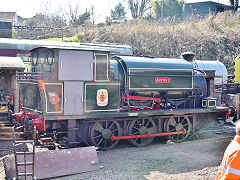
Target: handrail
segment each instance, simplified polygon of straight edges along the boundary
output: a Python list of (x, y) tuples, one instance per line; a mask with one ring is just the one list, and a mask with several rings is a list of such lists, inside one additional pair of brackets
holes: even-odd
[(45, 72), (19, 72), (15, 74), (17, 75), (16, 76), (18, 80), (47, 80), (52, 78), (53, 77), (53, 73)]

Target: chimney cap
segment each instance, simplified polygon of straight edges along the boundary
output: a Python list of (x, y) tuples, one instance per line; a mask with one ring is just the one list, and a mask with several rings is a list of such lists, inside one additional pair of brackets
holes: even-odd
[(185, 52), (181, 54), (181, 57), (185, 60), (189, 61), (193, 61), (193, 59), (195, 56), (196, 55), (192, 52)]

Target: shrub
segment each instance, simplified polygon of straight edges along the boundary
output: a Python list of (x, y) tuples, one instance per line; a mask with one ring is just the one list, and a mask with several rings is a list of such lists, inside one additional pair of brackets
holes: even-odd
[(89, 42), (99, 42), (118, 43), (131, 45), (136, 56), (170, 57), (178, 58), (180, 54), (185, 51), (191, 51), (195, 53), (197, 59), (214, 60), (219, 60), (225, 64), (231, 72), (232, 66), (232, 60), (235, 55), (239, 54), (240, 38), (240, 13), (224, 12), (217, 15), (209, 15), (205, 20), (201, 20), (189, 22), (185, 22), (178, 24), (174, 24), (174, 22), (170, 22), (160, 25), (154, 22), (149, 22), (142, 20), (136, 20), (125, 23), (102, 27), (88, 30), (88, 32), (84, 38)]

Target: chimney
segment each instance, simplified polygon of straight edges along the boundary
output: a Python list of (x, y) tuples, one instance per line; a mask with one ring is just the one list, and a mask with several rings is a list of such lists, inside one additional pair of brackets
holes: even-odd
[(181, 58), (191, 63), (192, 63), (195, 56), (196, 55), (192, 52), (185, 52), (181, 54)]

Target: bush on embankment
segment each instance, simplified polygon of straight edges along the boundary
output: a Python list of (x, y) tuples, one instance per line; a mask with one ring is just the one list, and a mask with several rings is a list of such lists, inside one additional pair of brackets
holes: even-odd
[(214, 60), (219, 60), (225, 64), (231, 72), (232, 66), (232, 61), (234, 56), (240, 53), (240, 13), (225, 12), (215, 15), (217, 16), (211, 15), (204, 20), (198, 21), (194, 20), (190, 22), (188, 21), (178, 24), (169, 24), (162, 25), (152, 22), (141, 20), (97, 28), (88, 31), (85, 35), (85, 37), (81, 36), (85, 42), (104, 42), (126, 44), (131, 45), (134, 50), (134, 54), (138, 56), (170, 57), (178, 57), (182, 52), (191, 51), (195, 53), (197, 59)]
[(155, 22), (150, 22), (143, 20), (131, 21), (123, 23), (106, 26), (91, 28), (93, 27), (87, 27), (78, 29), (79, 34), (74, 35), (74, 41), (83, 42), (115, 43), (131, 45), (136, 56), (171, 57), (179, 57), (182, 52), (191, 51), (196, 54), (196, 59), (215, 60), (219, 60), (225, 64), (231, 73), (233, 65), (232, 62), (234, 57), (238, 54), (240, 54), (240, 13), (234, 13), (230, 11), (217, 14), (218, 15), (210, 15), (205, 19), (200, 21), (196, 20), (186, 21), (182, 23), (177, 23), (171, 22), (163, 24), (159, 24)]

